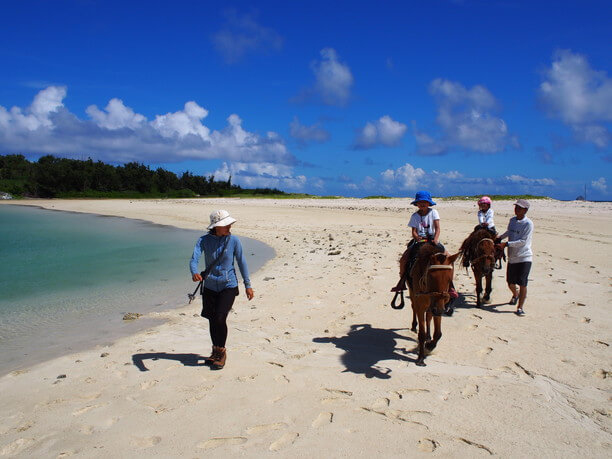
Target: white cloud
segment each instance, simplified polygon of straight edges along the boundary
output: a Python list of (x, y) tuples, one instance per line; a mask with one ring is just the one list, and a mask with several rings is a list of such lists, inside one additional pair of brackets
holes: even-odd
[(420, 168), (416, 168), (408, 163), (395, 170), (391, 169), (387, 169), (380, 174), (384, 185), (389, 189), (397, 188), (405, 190), (416, 189), (425, 175), (425, 171)]
[(146, 120), (145, 116), (135, 113), (130, 107), (126, 107), (121, 99), (113, 98), (108, 103), (104, 111), (99, 110), (95, 104), (87, 107), (86, 112), (96, 123), (100, 127), (112, 130), (125, 128), (136, 129), (140, 127)]
[(187, 159), (222, 159), (241, 162), (265, 162), (285, 164), (292, 164), (296, 161), (278, 134), (271, 132), (261, 135), (246, 131), (239, 116), (233, 113), (227, 119), (227, 126), (220, 130), (212, 130), (201, 122), (209, 112), (194, 101), (187, 102), (182, 110), (157, 116), (151, 122), (144, 116), (135, 112), (116, 97), (110, 101), (103, 111), (92, 105), (86, 109), (92, 120), (81, 120), (64, 107), (63, 100), (66, 96), (66, 87), (50, 87), (38, 92), (30, 106), (25, 109), (14, 107), (8, 110), (0, 105), (0, 153), (55, 154), (63, 156), (88, 155), (97, 159), (111, 161), (169, 162)]
[(336, 51), (331, 48), (325, 48), (320, 51), (321, 56), (321, 60), (312, 64), (312, 69), (315, 75), (316, 80), (314, 90), (324, 104), (331, 105), (344, 105), (349, 101), (351, 88), (353, 84), (353, 77), (349, 67), (345, 64), (339, 61)]
[(326, 130), (318, 123), (309, 126), (301, 124), (298, 118), (295, 116), (290, 125), (290, 135), (301, 143), (305, 144), (313, 142), (323, 143), (330, 139), (330, 133)]
[(468, 89), (459, 83), (443, 79), (435, 79), (430, 85), (429, 89), (435, 100), (438, 107), (438, 115), (436, 121), (440, 129), (441, 133), (438, 139), (419, 131), (415, 128), (415, 136), (417, 143), (417, 153), (425, 155), (443, 154), (452, 148), (459, 148), (484, 153), (496, 153), (504, 150), (508, 147), (518, 148), (519, 144), (517, 138), (509, 133), (508, 127), (503, 119), (497, 117), (493, 114), (498, 110), (498, 103), (492, 94), (485, 87), (478, 85)]
[(216, 49), (223, 57), (226, 62), (231, 64), (240, 61), (246, 54), (254, 52), (265, 52), (271, 50), (278, 50), (282, 48), (283, 43), (283, 39), (275, 30), (263, 26), (258, 23), (253, 16), (247, 14), (241, 15), (234, 10), (229, 10), (226, 14), (226, 22), (218, 32), (213, 37), (213, 42)]
[(302, 191), (307, 183), (307, 178), (303, 175), (293, 175), (293, 168), (289, 166), (285, 165), (270, 163), (263, 163), (223, 162), (220, 168), (212, 173), (217, 180), (227, 180), (231, 175), (232, 179), (232, 183), (251, 188), (277, 188), (286, 191)]
[(607, 185), (605, 177), (601, 177), (597, 180), (595, 180), (591, 182), (591, 186), (596, 189), (603, 193), (607, 193)]
[(155, 119), (151, 124), (161, 135), (168, 138), (173, 137), (177, 137), (182, 138), (190, 134), (196, 135), (207, 141), (211, 138), (209, 136), (210, 130), (200, 122), (208, 115), (208, 111), (198, 105), (197, 103), (191, 101), (186, 103), (183, 110), (172, 113), (168, 113), (164, 115), (157, 115)]
[(556, 52), (550, 68), (546, 70), (544, 80), (539, 87), (539, 94), (542, 105), (549, 115), (572, 127), (577, 138), (582, 141), (592, 143), (601, 148), (608, 145), (611, 137), (608, 129), (599, 124), (612, 121), (612, 80), (605, 72), (592, 69), (585, 56), (566, 50)]
[(355, 185), (350, 187), (354, 191), (364, 193), (374, 190), (378, 193), (382, 192), (389, 195), (398, 195), (415, 192), (419, 189), (425, 189), (440, 195), (485, 194), (513, 194), (533, 191), (535, 189), (539, 193), (547, 193), (555, 187), (563, 187), (550, 178), (529, 178), (518, 175), (512, 175), (504, 177), (469, 177), (457, 170), (443, 171), (432, 170), (428, 171), (408, 163), (395, 169), (387, 169), (381, 172), (378, 179), (367, 177), (359, 183), (354, 181)]
[(0, 129), (5, 130), (12, 130), (17, 134), (26, 134), (30, 131), (35, 131), (40, 128), (51, 128), (53, 124), (50, 118), (52, 114), (60, 110), (63, 106), (62, 100), (66, 97), (66, 87), (52, 86), (38, 92), (31, 105), (24, 111), (18, 107), (12, 107), (10, 112), (0, 105)]
[(355, 143), (356, 147), (364, 149), (371, 148), (377, 145), (382, 145), (390, 147), (398, 145), (407, 130), (407, 126), (405, 124), (395, 121), (386, 115), (375, 121), (366, 123), (364, 127), (358, 131)]
[(512, 175), (504, 177), (507, 181), (519, 184), (537, 186), (553, 186), (556, 184), (554, 180), (549, 178), (529, 178), (519, 175)]

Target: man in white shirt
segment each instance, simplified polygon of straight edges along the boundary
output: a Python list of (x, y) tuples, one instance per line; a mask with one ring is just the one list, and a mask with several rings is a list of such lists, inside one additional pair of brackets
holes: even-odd
[(518, 303), (516, 314), (520, 316), (526, 315), (523, 309), (527, 293), (527, 288), (528, 278), (532, 263), (532, 255), (531, 244), (534, 224), (526, 215), (530, 205), (529, 201), (522, 199), (518, 199), (514, 204), (515, 217), (512, 217), (509, 222), (507, 231), (499, 237), (502, 239), (509, 237), (507, 242), (501, 243), (502, 247), (508, 247), (507, 284), (512, 293), (512, 297), (509, 304), (514, 305)]

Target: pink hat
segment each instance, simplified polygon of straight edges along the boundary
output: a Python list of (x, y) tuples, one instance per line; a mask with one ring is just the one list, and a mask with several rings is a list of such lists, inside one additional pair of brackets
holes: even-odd
[(478, 200), (478, 204), (487, 204), (491, 205), (492, 203), (492, 202), (491, 198), (487, 196), (483, 196)]

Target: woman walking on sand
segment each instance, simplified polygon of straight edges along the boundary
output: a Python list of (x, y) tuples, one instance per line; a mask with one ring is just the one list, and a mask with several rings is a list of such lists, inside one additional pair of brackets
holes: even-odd
[[(247, 297), (250, 301), (254, 296), (245, 259), (240, 241), (236, 236), (232, 236), (230, 232), (231, 226), (236, 220), (225, 210), (217, 210), (210, 214), (209, 232), (197, 240), (190, 262), (190, 269), (193, 282), (205, 281), (202, 288), (203, 314), (207, 308), (206, 316), (209, 320), (210, 333), (213, 347), (211, 356), (206, 359), (206, 363), (215, 369), (222, 369), (226, 361), (227, 317), (239, 292), (237, 278), (233, 260), (237, 261), (244, 283)], [(202, 254), (204, 254), (206, 268), (204, 280), (198, 270), (198, 263)]]

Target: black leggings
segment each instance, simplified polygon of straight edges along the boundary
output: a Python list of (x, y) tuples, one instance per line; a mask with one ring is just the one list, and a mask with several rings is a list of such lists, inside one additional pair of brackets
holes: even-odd
[(226, 320), (230, 310), (231, 310), (235, 299), (238, 294), (238, 287), (228, 288), (218, 292), (205, 288), (203, 290), (203, 301), (212, 305), (213, 314), (209, 321), (210, 333), (213, 346), (225, 347), (228, 330)]

